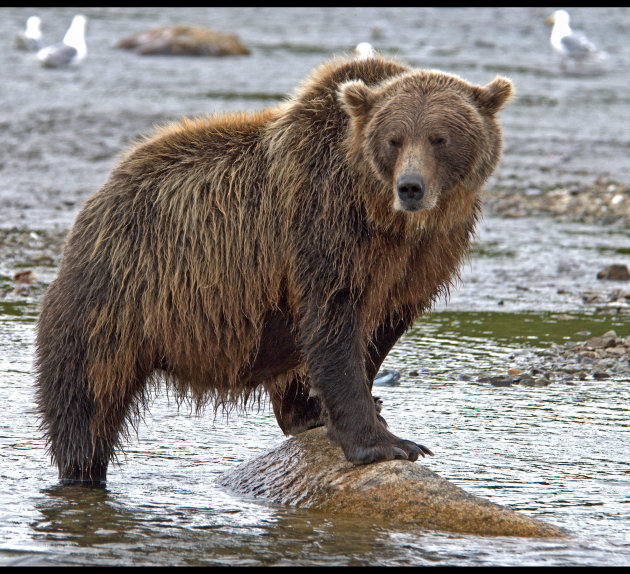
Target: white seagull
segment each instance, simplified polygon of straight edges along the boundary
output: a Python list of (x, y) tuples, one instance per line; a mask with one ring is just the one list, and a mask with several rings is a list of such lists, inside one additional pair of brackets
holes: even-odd
[(27, 19), (25, 30), (17, 34), (16, 39), (16, 47), (23, 50), (34, 51), (40, 49), (42, 44), (41, 19), (37, 16), (32, 16)]
[(360, 60), (365, 59), (371, 58), (376, 56), (376, 52), (371, 44), (367, 42), (360, 42), (354, 49), (353, 51), (355, 58)]
[(85, 39), (85, 31), (87, 23), (86, 16), (80, 15), (75, 15), (70, 26), (63, 39), (62, 43), (52, 45), (42, 49), (37, 53), (37, 57), (44, 67), (61, 67), (73, 64), (77, 64), (85, 58), (87, 54), (87, 47)]
[(546, 19), (546, 23), (553, 25), (550, 38), (550, 43), (553, 49), (559, 53), (562, 57), (561, 64), (563, 71), (566, 70), (567, 63), (571, 61), (575, 62), (577, 67), (588, 61), (593, 61), (601, 59), (604, 55), (597, 48), (583, 33), (572, 30), (569, 23), (571, 18), (566, 10), (557, 10)]

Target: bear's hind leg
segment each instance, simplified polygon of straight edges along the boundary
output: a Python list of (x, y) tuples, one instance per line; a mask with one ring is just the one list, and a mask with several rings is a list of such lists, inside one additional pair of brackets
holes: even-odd
[[(85, 379), (61, 379), (57, 381), (42, 380), (38, 392), (38, 399), (51, 454), (58, 467), (61, 483), (72, 484), (99, 485), (105, 483), (109, 463), (113, 458), (130, 415), (137, 404), (136, 393), (125, 393), (121, 396), (105, 398), (100, 397), (97, 402)], [(141, 388), (140, 380), (130, 384), (121, 386)]]
[[(307, 430), (326, 425), (326, 415), (322, 408), (320, 399), (316, 396), (311, 394), (310, 387), (299, 377), (297, 377), (282, 389), (274, 388), (269, 390), (270, 399), (276, 419), (282, 431), (288, 436), (294, 436)], [(382, 400), (378, 397), (373, 397), (378, 419), (387, 427), (387, 423), (380, 415), (382, 407)]]
[(318, 397), (311, 395), (309, 386), (298, 376), (284, 386), (268, 388), (270, 399), (278, 424), (285, 435), (296, 435), (305, 431), (325, 424), (325, 417), (322, 411), (321, 401)]
[[(59, 470), (59, 478), (64, 483), (78, 483), (88, 485), (97, 485), (105, 482), (108, 466), (127, 423), (141, 401), (147, 370), (136, 367), (123, 378), (119, 377), (105, 389), (99, 384), (90, 385), (84, 339), (67, 326), (63, 336), (52, 336), (59, 333), (50, 330), (49, 316), (45, 308), (40, 320), (37, 339), (37, 363), (36, 398), (50, 453)], [(93, 387), (102, 390), (97, 398), (93, 391)]]
[[(268, 389), (275, 416), (280, 427), (286, 435), (296, 435), (309, 429), (325, 425), (326, 417), (319, 398), (311, 393), (310, 385), (300, 377), (297, 377), (284, 387), (279, 388), (273, 387)], [(385, 358), (395, 343), (411, 324), (412, 320), (401, 313), (390, 320), (385, 321), (376, 331), (370, 345), (366, 363), (366, 374), (371, 389), (374, 380)], [(387, 424), (381, 415), (382, 401), (379, 397), (373, 397), (378, 420), (387, 428)]]

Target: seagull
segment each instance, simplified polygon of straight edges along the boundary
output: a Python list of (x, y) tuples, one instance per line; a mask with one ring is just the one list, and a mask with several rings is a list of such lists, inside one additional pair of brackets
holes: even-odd
[(578, 67), (584, 62), (601, 59), (603, 55), (591, 41), (582, 33), (571, 30), (569, 23), (570, 19), (569, 13), (564, 10), (557, 10), (546, 19), (546, 23), (553, 25), (550, 40), (551, 47), (562, 56), (561, 65), (562, 71), (566, 70), (567, 62), (574, 61)]
[(62, 43), (51, 45), (40, 50), (37, 54), (37, 59), (46, 67), (61, 67), (78, 63), (86, 57), (87, 53), (87, 46), (85, 40), (85, 31), (87, 23), (86, 16), (80, 15), (75, 15), (69, 28), (65, 35)]
[(42, 42), (41, 23), (41, 19), (37, 16), (32, 16), (27, 19), (25, 30), (17, 34), (16, 39), (16, 46), (18, 49), (30, 51), (38, 50), (41, 46)]
[(361, 60), (370, 58), (375, 56), (376, 52), (371, 44), (367, 42), (361, 42), (354, 48), (353, 52), (356, 59)]

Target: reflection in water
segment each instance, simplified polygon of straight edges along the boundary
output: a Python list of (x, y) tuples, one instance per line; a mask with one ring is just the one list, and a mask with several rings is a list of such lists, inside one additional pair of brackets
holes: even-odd
[[(140, 504), (127, 508), (108, 489), (71, 486), (57, 486), (40, 491), (45, 496), (35, 506), (42, 516), (30, 524), (36, 541), (55, 547), (58, 543), (64, 547), (63, 555), (46, 554), (40, 561), (49, 564), (133, 564), (137, 560), (144, 564), (201, 565), (280, 565), (284, 564), (329, 565), (333, 564), (362, 565), (368, 564), (374, 551), (395, 556), (396, 548), (387, 548), (385, 533), (376, 525), (341, 517), (330, 518), (322, 514), (270, 506), (263, 503), (244, 500), (240, 501), (241, 507), (226, 513), (224, 508), (219, 516), (214, 507), (185, 507), (158, 500), (150, 504)], [(190, 517), (195, 515), (202, 520), (193, 524)]]
[(43, 497), (36, 506), (43, 518), (31, 524), (37, 539), (54, 541), (66, 539), (81, 547), (89, 547), (107, 544), (113, 542), (117, 544), (131, 543), (138, 538), (138, 530), (141, 522), (135, 519), (133, 513), (116, 503), (105, 488), (96, 488), (60, 485), (42, 490)]

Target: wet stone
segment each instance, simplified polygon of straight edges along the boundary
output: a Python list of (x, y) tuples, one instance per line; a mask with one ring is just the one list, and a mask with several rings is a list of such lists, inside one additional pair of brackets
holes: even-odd
[[(613, 329), (582, 342), (570, 341), (562, 345), (552, 344), (548, 349), (530, 350), (526, 354), (515, 353), (512, 358), (518, 357), (519, 367), (510, 367), (505, 374), (482, 374), (476, 379), (478, 383), (500, 387), (505, 386), (520, 385), (524, 387), (545, 387), (557, 381), (567, 382), (569, 380), (575, 382), (589, 379), (604, 380), (614, 377), (630, 377), (630, 337), (619, 337)], [(588, 332), (582, 332), (582, 336), (592, 335)]]
[(524, 375), (526, 376), (520, 378), (519, 383), (520, 384), (526, 387), (534, 387), (538, 386), (536, 383), (536, 379), (530, 375)]
[(236, 35), (196, 26), (162, 26), (133, 35), (118, 42), (117, 47), (122, 49), (131, 50), (143, 55), (209, 56), (218, 57), (232, 55), (246, 55), (250, 53), (249, 49), (242, 44)]
[(492, 386), (499, 387), (508, 387), (513, 385), (515, 381), (511, 378), (507, 377), (508, 378), (498, 377), (492, 377), (490, 381), (489, 381)]
[(23, 285), (29, 285), (35, 281), (36, 277), (32, 270), (27, 270), (23, 271), (15, 272), (13, 278), (16, 284)]
[(601, 349), (615, 345), (615, 337), (600, 336), (602, 337), (593, 337), (587, 340), (584, 346), (589, 349)]
[(531, 377), (520, 381), (520, 384), (531, 387), (545, 387), (551, 384), (551, 382), (548, 378), (544, 377), (535, 378)]
[(546, 537), (565, 536), (564, 532), (556, 527), (473, 495), (454, 485), (423, 465), (422, 460), (415, 462), (396, 460), (366, 465), (356, 466), (346, 461), (340, 448), (327, 439), (325, 429), (320, 427), (305, 432), (284, 442), (278, 447), (238, 466), (220, 477), (219, 483), (237, 493), (255, 496), (281, 504), (321, 511), (327, 514), (342, 514), (397, 527), (410, 526), (445, 531), (483, 535)]
[(630, 272), (627, 266), (623, 264), (614, 264), (605, 268), (597, 273), (597, 279), (603, 280), (626, 281), (630, 280)]
[(606, 349), (606, 353), (622, 356), (629, 352), (628, 351), (627, 347), (621, 346), (613, 346), (615, 347), (610, 347)]

